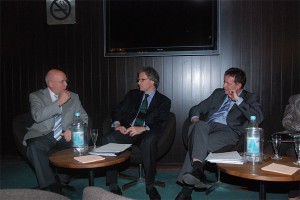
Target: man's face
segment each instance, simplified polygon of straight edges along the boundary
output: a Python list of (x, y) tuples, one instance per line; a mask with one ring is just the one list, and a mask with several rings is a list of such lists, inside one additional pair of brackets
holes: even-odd
[(148, 78), (145, 72), (141, 72), (139, 75), (139, 77), (137, 83), (139, 87), (140, 91), (142, 91), (146, 93), (149, 93), (155, 89), (154, 83), (155, 82), (149, 79)]
[(66, 75), (62, 72), (56, 72), (52, 74), (51, 75), (49, 78), (48, 86), (55, 94), (59, 94), (66, 90), (67, 86), (67, 79)]
[(231, 95), (231, 91), (236, 91), (237, 95), (241, 90), (241, 83), (235, 83), (234, 80), (235, 80), (234, 77), (227, 75), (225, 76), (224, 77), (224, 81), (223, 86), (225, 94), (229, 95), (230, 93)]

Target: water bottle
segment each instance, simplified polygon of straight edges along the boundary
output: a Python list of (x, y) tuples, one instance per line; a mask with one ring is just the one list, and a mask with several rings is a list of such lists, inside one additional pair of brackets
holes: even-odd
[(76, 151), (80, 154), (84, 153), (87, 148), (86, 141), (85, 136), (86, 138), (86, 125), (80, 117), (80, 113), (76, 111), (75, 116), (72, 126), (72, 140), (74, 151)]
[(263, 132), (261, 128), (259, 128), (256, 122), (256, 116), (251, 116), (250, 118), (250, 122), (248, 128), (246, 128), (245, 147), (245, 162), (250, 162), (254, 165), (261, 162), (263, 158)]

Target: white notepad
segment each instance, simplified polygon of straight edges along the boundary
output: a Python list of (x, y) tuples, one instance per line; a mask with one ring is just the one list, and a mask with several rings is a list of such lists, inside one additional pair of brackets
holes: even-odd
[(101, 156), (93, 155), (86, 155), (84, 156), (74, 157), (74, 159), (82, 163), (88, 163), (98, 161), (104, 160), (105, 158)]
[(300, 168), (287, 166), (285, 165), (273, 163), (271, 164), (266, 166), (262, 168), (261, 169), (265, 171), (276, 172), (276, 173), (280, 173), (288, 175), (291, 175), (298, 171)]

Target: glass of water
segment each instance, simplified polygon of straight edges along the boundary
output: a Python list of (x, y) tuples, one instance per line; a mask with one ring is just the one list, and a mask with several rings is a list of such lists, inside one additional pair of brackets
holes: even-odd
[(297, 156), (297, 161), (293, 162), (295, 165), (300, 165), (300, 152), (299, 154), (300, 148), (300, 136), (295, 136), (294, 139), (295, 149)]
[(275, 154), (270, 158), (273, 159), (278, 160), (283, 159), (279, 156), (279, 152), (281, 143), (281, 135), (277, 134), (273, 134), (272, 137), (272, 144)]
[(90, 130), (90, 134), (93, 144), (94, 144), (94, 148), (96, 148), (96, 144), (98, 136), (98, 129), (92, 129)]

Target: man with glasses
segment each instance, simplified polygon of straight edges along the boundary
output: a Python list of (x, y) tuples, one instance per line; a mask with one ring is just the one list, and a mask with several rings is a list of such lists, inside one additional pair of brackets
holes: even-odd
[[(123, 100), (112, 110), (112, 131), (104, 135), (102, 139), (102, 144), (113, 143), (133, 144), (138, 145), (142, 153), (142, 160), (145, 174), (146, 188), (146, 192), (151, 200), (157, 200), (162, 199), (154, 186), (156, 171), (156, 158), (158, 141), (169, 116), (171, 104), (171, 100), (157, 91), (157, 87), (159, 86), (159, 76), (155, 69), (148, 67), (139, 70), (137, 77), (137, 84), (140, 89), (135, 89), (128, 92)], [(110, 190), (115, 193), (121, 195), (122, 193), (117, 184), (117, 170), (107, 171), (107, 184), (109, 184)]]
[(47, 88), (39, 90), (30, 94), (29, 98), (31, 109), (32, 118), (34, 121), (33, 125), (29, 128), (27, 133), (24, 137), (23, 143), (27, 146), (27, 155), (31, 164), (35, 170), (36, 175), (39, 186), (42, 189), (48, 189), (51, 191), (58, 193), (62, 193), (58, 176), (55, 176), (49, 164), (48, 153), (54, 149), (71, 147), (71, 131), (70, 129), (76, 112), (80, 112), (80, 116), (86, 124), (88, 121), (88, 116), (86, 112), (83, 108), (79, 99), (78, 95), (67, 90), (67, 78), (64, 72), (56, 69), (51, 69), (47, 74), (45, 78)]

